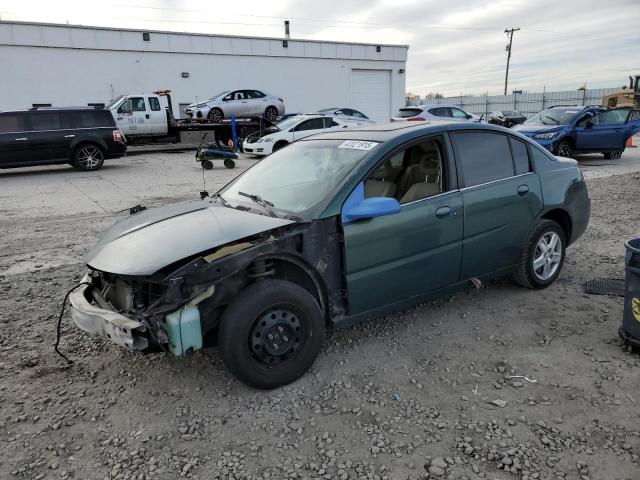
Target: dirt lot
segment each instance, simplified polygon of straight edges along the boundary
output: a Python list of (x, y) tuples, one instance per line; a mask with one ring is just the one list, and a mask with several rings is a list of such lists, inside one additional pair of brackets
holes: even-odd
[[(256, 391), (237, 382), (224, 370), (215, 348), (181, 360), (163, 354), (135, 355), (78, 331), (65, 314), (62, 348), (75, 362), (69, 367), (53, 353), (55, 322), (64, 293), (83, 275), (82, 256), (114, 218), (113, 210), (124, 207), (120, 193), (82, 209), (72, 202), (57, 212), (54, 203), (63, 188), (82, 189), (79, 177), (54, 187), (47, 183), (73, 173), (51, 170), (0, 177), (2, 248), (0, 252), (0, 463), (0, 478), (156, 479), (191, 478), (280, 478), (403, 479), (411, 478), (494, 479), (640, 479), (640, 358), (621, 349), (616, 333), (622, 314), (621, 298), (584, 295), (581, 284), (597, 276), (623, 276), (623, 240), (639, 235), (640, 173), (588, 180), (593, 206), (591, 223), (585, 235), (570, 250), (558, 283), (543, 291), (527, 291), (505, 280), (350, 329), (332, 332), (312, 370), (294, 384), (271, 392)], [(165, 190), (155, 184), (136, 190), (133, 178), (126, 201), (143, 198), (147, 205), (194, 195), (197, 190), (183, 178)], [(47, 193), (34, 199), (28, 181)], [(100, 175), (127, 175), (114, 167)], [(86, 187), (81, 198), (97, 194)], [(20, 191), (6, 193), (18, 181)], [(166, 174), (149, 165), (159, 177)], [(201, 172), (189, 173), (195, 180)]]

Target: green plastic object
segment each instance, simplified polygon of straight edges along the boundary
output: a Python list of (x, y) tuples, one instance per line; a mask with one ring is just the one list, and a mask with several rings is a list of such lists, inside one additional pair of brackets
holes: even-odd
[(174, 355), (179, 357), (193, 352), (202, 348), (202, 334), (201, 329), (200, 314), (197, 306), (187, 304), (180, 309), (170, 314), (165, 317), (165, 327), (169, 340), (169, 346), (170, 350)]

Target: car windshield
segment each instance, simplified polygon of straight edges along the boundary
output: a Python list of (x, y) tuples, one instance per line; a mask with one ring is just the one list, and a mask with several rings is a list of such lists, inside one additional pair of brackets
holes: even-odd
[(567, 125), (572, 121), (581, 110), (580, 108), (572, 107), (566, 108), (552, 108), (544, 110), (534, 115), (524, 122), (525, 124), (529, 125), (533, 124), (540, 125)]
[(356, 165), (378, 144), (374, 142), (361, 142), (350, 140), (322, 140), (318, 139), (296, 142), (266, 157), (226, 186), (219, 192), (227, 202), (255, 205), (242, 193), (256, 195), (273, 204), (272, 210), (279, 216), (292, 216), (308, 219), (312, 218), (314, 211), (331, 196), (335, 194), (339, 186)]
[(319, 112), (332, 112), (338, 110), (337, 108), (327, 108), (323, 109), (317, 111)]
[(231, 91), (223, 91), (211, 97), (210, 100), (214, 100), (224, 96), (230, 92)]
[(114, 99), (113, 99), (109, 102), (105, 108), (106, 109), (110, 109), (116, 106), (116, 104), (120, 102), (120, 101), (126, 96), (122, 95), (118, 97)]
[(520, 116), (520, 113), (516, 111), (512, 110), (511, 111), (507, 110), (508, 111), (502, 111), (503, 115), (508, 116)]

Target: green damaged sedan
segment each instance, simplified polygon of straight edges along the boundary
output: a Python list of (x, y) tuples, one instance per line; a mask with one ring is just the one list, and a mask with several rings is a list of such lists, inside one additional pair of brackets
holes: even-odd
[(591, 203), (584, 180), (575, 160), (555, 157), (521, 134), (493, 125), (438, 122), (409, 122), (323, 133), (295, 142), (260, 161), (215, 194), (196, 201), (137, 211), (114, 225), (88, 255), (85, 282), (71, 294), (72, 317), (77, 327), (135, 351), (165, 351), (177, 356), (187, 356), (200, 349), (217, 345), (227, 368), (241, 381), (266, 390), (292, 382), (309, 368), (320, 351), (326, 329), (384, 315), (470, 285), (471, 281), (508, 275), (525, 288), (540, 289), (551, 285), (561, 272), (567, 247), (587, 229)]

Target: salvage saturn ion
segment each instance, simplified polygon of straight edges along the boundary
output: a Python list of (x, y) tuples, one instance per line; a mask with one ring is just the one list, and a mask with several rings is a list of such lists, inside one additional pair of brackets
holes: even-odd
[(403, 309), (436, 296), (469, 286), (471, 282), (510, 274), (522, 286), (537, 289), (549, 286), (560, 274), (567, 247), (585, 231), (591, 210), (586, 186), (575, 160), (555, 157), (524, 135), (493, 125), (436, 121), (400, 123), (322, 133), (293, 143), (260, 161), (212, 196), (199, 201), (174, 204), (135, 213), (114, 225), (88, 255), (86, 283), (71, 295), (72, 317), (78, 327), (129, 349), (148, 351), (164, 350), (180, 357), (217, 344), (226, 367), (241, 381), (267, 390), (292, 382), (310, 368), (320, 350), (326, 327), (344, 325)]

